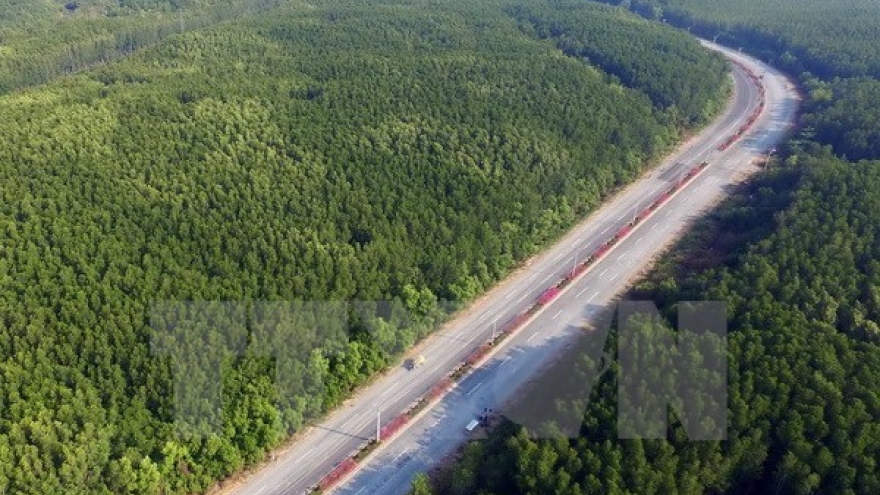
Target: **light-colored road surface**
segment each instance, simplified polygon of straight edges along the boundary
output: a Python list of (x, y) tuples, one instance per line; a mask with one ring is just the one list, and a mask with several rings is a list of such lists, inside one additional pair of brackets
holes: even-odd
[(635, 274), (646, 267), (652, 256), (668, 245), (690, 220), (718, 199), (754, 157), (778, 143), (795, 117), (796, 94), (783, 75), (736, 52), (725, 52), (765, 75), (766, 108), (751, 132), (724, 153), (715, 152), (716, 147), (743, 123), (759, 101), (758, 89), (739, 67), (734, 69), (734, 101), (719, 120), (650, 173), (627, 188), (531, 263), (487, 294), (471, 311), (465, 312), (421, 345), (419, 352), (429, 359), (417, 372), (396, 368), (362, 391), (353, 400), (330, 415), (320, 426), (309, 429), (285, 454), (228, 493), (239, 495), (294, 495), (305, 493), (336, 465), (375, 434), (377, 410), (390, 419), (427, 392), (474, 349), (489, 339), (496, 321), (498, 328), (530, 306), (545, 288), (562, 278), (574, 265), (598, 247), (680, 177), (683, 171), (704, 160), (712, 165), (648, 219), (548, 307), (537, 319), (507, 340), (488, 363), (468, 376), (457, 388), (395, 438), (391, 439), (362, 469), (334, 491), (349, 495), (404, 494), (414, 474), (426, 470), (466, 440), (464, 428), (484, 407), (498, 407), (576, 336), (578, 325), (589, 318), (621, 291)]

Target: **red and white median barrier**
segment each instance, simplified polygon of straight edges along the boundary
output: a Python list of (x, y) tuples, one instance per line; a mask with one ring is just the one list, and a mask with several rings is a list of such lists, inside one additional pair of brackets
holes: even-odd
[(745, 71), (752, 80), (758, 86), (759, 96), (759, 105), (749, 116), (744, 124), (739, 128), (735, 134), (731, 136), (720, 145), (716, 149), (721, 152), (726, 150), (746, 133), (748, 132), (764, 110), (765, 102), (765, 88), (761, 83), (761, 79), (749, 68), (738, 62), (733, 62)]

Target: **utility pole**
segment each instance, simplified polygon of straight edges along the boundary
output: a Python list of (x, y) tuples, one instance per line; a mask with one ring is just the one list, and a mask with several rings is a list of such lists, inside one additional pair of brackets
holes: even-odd
[(380, 421), (381, 415), (381, 409), (377, 409), (376, 431), (376, 444), (380, 443), (381, 439)]
[(495, 338), (496, 338), (496, 334), (497, 318), (493, 321), (491, 342), (494, 342)]

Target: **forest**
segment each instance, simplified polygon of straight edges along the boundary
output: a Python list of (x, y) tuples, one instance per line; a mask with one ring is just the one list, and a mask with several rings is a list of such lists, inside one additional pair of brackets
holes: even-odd
[(768, 2), (760, 0), (733, 0), (722, 2), (707, 0), (598, 0), (604, 3), (626, 7), (647, 17), (670, 23), (709, 39), (748, 50), (755, 55), (795, 75), (805, 72), (810, 72), (824, 79), (863, 76), (880, 77), (880, 53), (876, 48), (876, 41), (880, 36), (880, 4), (871, 0), (843, 0), (832, 2), (820, 0), (797, 0), (782, 2)]
[(722, 3), (703, 0), (635, 0), (628, 3), (611, 0), (605, 2), (630, 8), (649, 18), (659, 19), (710, 39), (741, 48), (784, 70), (800, 82), (806, 97), (802, 122), (804, 137), (832, 146), (835, 153), (850, 160), (880, 159), (880, 115), (877, 110), (880, 99), (880, 52), (876, 48), (876, 41), (880, 35), (880, 4), (867, 0), (847, 0), (831, 3), (814, 0), (799, 0), (791, 2), (763, 2), (752, 0), (736, 0)]
[(802, 122), (806, 136), (819, 142), (831, 145), (836, 153), (852, 160), (873, 159), (880, 158), (880, 79), (865, 76), (845, 79), (835, 78), (829, 81), (823, 81), (810, 75), (805, 75), (802, 82), (807, 95)]
[(219, 22), (264, 11), (281, 4), (283, 0), (0, 0), (0, 95), (24, 88), (48, 82), (57, 77), (102, 65), (173, 35), (204, 28)]
[[(115, 61), (103, 58), (129, 27), (178, 23), (175, 7), (196, 20), (212, 2), (82, 2), (67, 20), (58, 21), (60, 2), (4, 2), (2, 63), (31, 59), (48, 70), (32, 79), (28, 68), (8, 72), (0, 104), (0, 494), (195, 494), (247, 465), (334, 406), (446, 317), (560, 234), (721, 107), (729, 91), (724, 63), (685, 34), (670, 28), (628, 29), (629, 37), (589, 48), (591, 31), (645, 22), (604, 7), (581, 14), (579, 26), (562, 26), (591, 59), (564, 53), (555, 41), (532, 34), (511, 13), (524, 6), (517, 2), (330, 1), (314, 7), (290, 3), (228, 22), (209, 16), (204, 26), (171, 33), (150, 26), (144, 41)], [(390, 301), (391, 312), (346, 312), (345, 333), (319, 337), (308, 319), (285, 319), (276, 330), (303, 353), (281, 395), (273, 356), (260, 347), (222, 361), (224, 400), (219, 433), (190, 435), (176, 426), (172, 362), (159, 352), (151, 325), (163, 301), (234, 301), (218, 322), (269, 309), (261, 303), (275, 303), (273, 316), (295, 313), (298, 301), (353, 301)], [(108, 42), (73, 66), (59, 69), (56, 50), (93, 42), (105, 28)], [(679, 76), (656, 88), (618, 74), (634, 69)], [(530, 22), (559, 17), (555, 6), (531, 7)], [(192, 387), (208, 386), (208, 376), (196, 367), (185, 371)], [(56, 33), (45, 46), (28, 42), (28, 29)], [(263, 329), (244, 317), (246, 336), (253, 342)], [(224, 339), (221, 327), (205, 329), (207, 341)], [(641, 47), (669, 47), (662, 59)]]
[[(652, 32), (661, 32), (666, 28), (658, 23), (639, 21), (623, 12), (606, 9), (599, 5), (581, 2), (557, 2), (550, 9), (540, 3), (511, 7), (506, 10), (519, 21), (524, 31), (541, 39), (551, 39), (567, 55), (583, 59), (602, 67), (627, 86), (639, 88), (650, 97), (654, 105), (667, 110), (676, 123), (691, 125), (704, 121), (718, 109), (706, 107), (704, 101), (711, 100), (713, 88), (695, 80), (683, 79), (678, 71), (679, 65), (657, 64), (656, 57), (660, 54), (687, 53), (683, 48), (693, 41), (686, 37), (678, 38), (645, 35)], [(699, 52), (689, 52), (691, 59), (684, 62), (704, 70), (724, 72), (724, 61), (708, 59)]]
[[(505, 411), (506, 416), (485, 441), (469, 443), (452, 466), (414, 481), (413, 494), (480, 494), (603, 493), (608, 494), (693, 493), (858, 494), (880, 492), (880, 292), (880, 246), (875, 217), (880, 208), (880, 157), (876, 136), (880, 129), (876, 111), (880, 89), (865, 35), (878, 29), (876, 13), (843, 23), (877, 7), (869, 2), (731, 2), (744, 6), (698, 1), (634, 1), (624, 4), (648, 18), (665, 19), (704, 34), (721, 26), (759, 56), (766, 54), (757, 45), (764, 35), (791, 44), (800, 62), (775, 60), (801, 82), (804, 102), (798, 130), (781, 148), (768, 169), (731, 196), (662, 257), (655, 269), (635, 286), (624, 299), (653, 301), (663, 314), (662, 322), (636, 322), (639, 336), (673, 328), (681, 301), (725, 301), (728, 315), (728, 439), (721, 441), (689, 441), (681, 422), (674, 414), (665, 440), (620, 440), (618, 430), (620, 364), (616, 360), (602, 377), (596, 377), (596, 347), (615, 357), (617, 321), (609, 333), (593, 332)], [(553, 404), (545, 423), (526, 429), (520, 420), (533, 404)], [(829, 30), (803, 20), (822, 18), (840, 22)], [(576, 424), (573, 432), (561, 432), (558, 426)]]

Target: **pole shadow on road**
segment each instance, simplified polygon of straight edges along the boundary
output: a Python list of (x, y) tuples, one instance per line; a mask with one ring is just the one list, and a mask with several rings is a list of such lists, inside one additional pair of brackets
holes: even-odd
[[(605, 350), (611, 315), (602, 305), (587, 305), (581, 314), (596, 322), (590, 329), (580, 325), (569, 325), (562, 335), (544, 339), (540, 345), (512, 347), (510, 352), (493, 358), (462, 381), (455, 395), (454, 407), (469, 412), (469, 417), (482, 423), (476, 434), (472, 433), (468, 436), (479, 438), (485, 423), (493, 424), (501, 417), (524, 426), (537, 435), (548, 433), (547, 424), (553, 424), (554, 437), (561, 434), (577, 436), (586, 406), (595, 383), (610, 364), (610, 357)], [(520, 383), (517, 375), (536, 376), (525, 383)], [(573, 408), (560, 408), (560, 404), (578, 404)], [(464, 433), (452, 430), (449, 434), (458, 437)]]
[(366, 437), (349, 433), (347, 432), (332, 428), (328, 428), (320, 425), (316, 425), (315, 429), (331, 432), (339, 435), (351, 438), (359, 439), (361, 440), (368, 441), (373, 437)]

